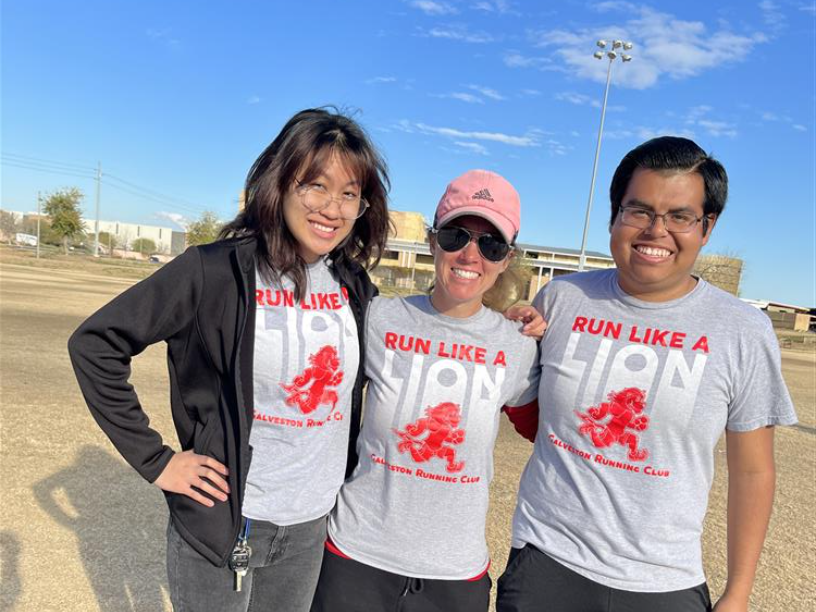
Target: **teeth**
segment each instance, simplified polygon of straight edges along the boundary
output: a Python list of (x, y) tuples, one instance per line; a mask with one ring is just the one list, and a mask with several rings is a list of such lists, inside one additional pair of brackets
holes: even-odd
[(454, 275), (464, 279), (471, 280), (478, 278), (479, 274), (476, 272), (469, 271), (453, 268), (452, 271)]
[(637, 246), (636, 249), (639, 252), (649, 256), (658, 257), (668, 257), (671, 253), (667, 249), (656, 248), (644, 246)]
[(317, 229), (321, 231), (328, 232), (334, 232), (336, 228), (325, 226), (315, 222), (311, 222), (312, 225)]

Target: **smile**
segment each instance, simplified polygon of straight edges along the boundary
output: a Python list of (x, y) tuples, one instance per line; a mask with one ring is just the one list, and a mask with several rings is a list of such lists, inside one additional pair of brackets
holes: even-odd
[(650, 257), (659, 258), (665, 258), (671, 256), (671, 251), (661, 248), (650, 247), (641, 245), (634, 247), (637, 252)]
[(336, 232), (337, 228), (334, 228), (323, 225), (313, 221), (309, 221), (310, 225), (314, 228), (320, 231), (330, 233)]
[(457, 268), (452, 268), (451, 270), (454, 276), (467, 280), (475, 280), (480, 276), (479, 273), (472, 271), (464, 270)]

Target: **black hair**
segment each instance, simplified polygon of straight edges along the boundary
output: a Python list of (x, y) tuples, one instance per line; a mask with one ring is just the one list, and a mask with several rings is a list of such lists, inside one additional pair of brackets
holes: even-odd
[(709, 219), (715, 219), (721, 215), (726, 204), (728, 189), (728, 177), (722, 165), (690, 139), (671, 136), (662, 136), (647, 141), (630, 151), (622, 160), (615, 171), (610, 188), (611, 215), (610, 226), (614, 223), (634, 172), (639, 168), (661, 172), (674, 173), (695, 172), (703, 178), (705, 191), (703, 229), (703, 234), (707, 234)]
[(260, 155), (249, 170), (245, 186), (246, 208), (221, 230), (220, 238), (251, 235), (257, 238), (259, 268), (264, 278), (278, 283), (285, 274), (293, 280), (297, 299), (301, 299), (305, 290), (306, 264), (299, 254), (297, 241), (285, 223), (283, 212), (284, 197), (297, 178), (305, 182), (312, 180), (329, 164), (333, 155), (337, 155), (360, 183), (362, 196), (370, 205), (363, 216), (356, 220), (351, 233), (330, 255), (334, 261), (353, 260), (368, 268), (376, 264), (384, 251), (389, 229), (387, 196), (390, 186), (386, 164), (362, 127), (349, 116), (334, 108), (303, 109), (292, 117), (273, 141)]

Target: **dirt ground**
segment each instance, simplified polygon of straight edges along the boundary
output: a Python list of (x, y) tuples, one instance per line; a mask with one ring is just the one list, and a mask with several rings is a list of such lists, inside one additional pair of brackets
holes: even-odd
[[(81, 263), (64, 257), (35, 261), (27, 255), (0, 248), (0, 369), (2, 500), (0, 535), (0, 566), (3, 572), (0, 611), (101, 611), (106, 612), (170, 610), (164, 564), (166, 512), (161, 491), (143, 481), (121, 459), (93, 421), (78, 390), (65, 349), (69, 334), (87, 315), (152, 270), (150, 266), (120, 266), (103, 262)], [(816, 383), (816, 353), (783, 351), (783, 371), (796, 405), (800, 425), (777, 430), (778, 487), (775, 508), (754, 591), (752, 611), (812, 612), (816, 606)], [(532, 448), (503, 423), (496, 451), (496, 477), (492, 485), (488, 537), (494, 562), (491, 571), (494, 581), (504, 567), (509, 545), (510, 525), (519, 476)], [(154, 425), (168, 439), (175, 441), (168, 407), (167, 376), (163, 346), (153, 346), (134, 360), (134, 383)], [(716, 449), (717, 476), (712, 491), (703, 543), (706, 570), (713, 595), (719, 593), (725, 580), (725, 503), (727, 482), (723, 447)]]

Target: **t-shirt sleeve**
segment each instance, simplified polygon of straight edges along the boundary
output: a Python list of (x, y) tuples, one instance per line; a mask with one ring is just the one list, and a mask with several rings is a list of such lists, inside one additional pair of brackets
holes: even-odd
[(537, 342), (529, 338), (524, 338), (523, 348), (520, 352), (522, 357), (514, 390), (512, 397), (504, 404), (507, 406), (522, 406), (531, 402), (537, 398), (541, 371), (539, 360), (539, 351)]
[(781, 372), (781, 357), (777, 340), (769, 320), (758, 320), (750, 334), (744, 330), (740, 335), (740, 359), (735, 369), (735, 384), (732, 392), (733, 398), (729, 407), (726, 428), (731, 431), (740, 432), (751, 431), (766, 426), (795, 424), (797, 420), (793, 404)]

